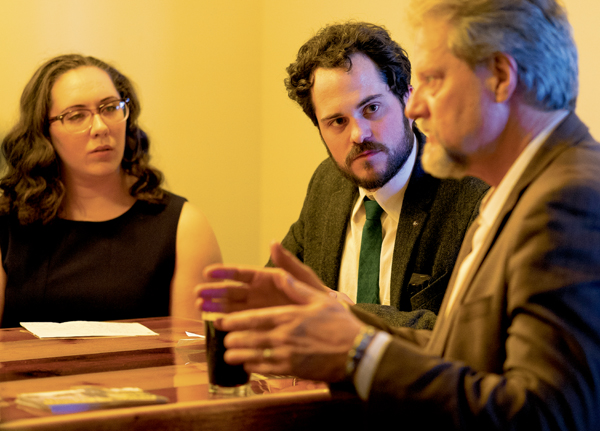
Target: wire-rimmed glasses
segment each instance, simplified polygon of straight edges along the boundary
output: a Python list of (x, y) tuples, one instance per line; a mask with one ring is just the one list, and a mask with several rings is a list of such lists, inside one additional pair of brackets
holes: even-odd
[(67, 131), (74, 134), (86, 132), (92, 127), (93, 117), (96, 113), (100, 115), (104, 123), (108, 125), (117, 124), (126, 120), (129, 115), (129, 110), (128, 106), (129, 98), (125, 99), (113, 100), (100, 105), (95, 110), (84, 108), (80, 108), (74, 109), (49, 119), (50, 124), (56, 121), (61, 121)]

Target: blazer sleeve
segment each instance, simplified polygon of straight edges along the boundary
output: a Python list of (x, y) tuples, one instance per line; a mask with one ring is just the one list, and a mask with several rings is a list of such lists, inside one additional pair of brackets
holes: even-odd
[(415, 346), (422, 348), (425, 348), (430, 339), (431, 334), (431, 330), (411, 327), (399, 327), (393, 322), (390, 323), (389, 319), (383, 318), (372, 312), (366, 311), (361, 307), (355, 305), (350, 308), (352, 313), (363, 322), (376, 328), (390, 333), (395, 336), (403, 339)]
[[(308, 186), (306, 195), (300, 215), (297, 221), (293, 223), (285, 236), (281, 242), (282, 246), (293, 254), (302, 262), (304, 262), (304, 251), (305, 241), (304, 237), (306, 221), (306, 216), (307, 208), (310, 204), (311, 191), (318, 175), (319, 171), (317, 169), (311, 178)], [(268, 267), (275, 267), (270, 258), (266, 265)]]
[(600, 191), (598, 149), (587, 164), (572, 160), (546, 173), (519, 197), (519, 202), (503, 221), (504, 225), (469, 287), (470, 297), (460, 304), (452, 321), (454, 336), (446, 339), (442, 355), (423, 348), (405, 337), (395, 337), (384, 353), (375, 374), (368, 403), (373, 417), (386, 422), (400, 417), (403, 427), (418, 426), (423, 429), (500, 430), (600, 430)]
[(307, 192), (299, 218), (290, 228), (283, 240), (282, 245), (304, 263), (313, 269), (325, 285), (333, 289), (337, 288), (341, 258), (344, 245), (344, 240), (350, 209), (358, 193), (357, 189), (340, 174), (333, 161), (328, 158), (319, 165), (309, 183)]

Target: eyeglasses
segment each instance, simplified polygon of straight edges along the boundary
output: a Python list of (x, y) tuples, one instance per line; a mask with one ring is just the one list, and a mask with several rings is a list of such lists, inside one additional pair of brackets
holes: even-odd
[(48, 119), (50, 124), (56, 121), (61, 121), (67, 131), (74, 134), (86, 132), (92, 127), (93, 116), (98, 113), (101, 117), (103, 122), (108, 125), (117, 124), (124, 121), (128, 118), (129, 112), (128, 103), (130, 99), (115, 100), (101, 105), (95, 110), (82, 108), (75, 109)]

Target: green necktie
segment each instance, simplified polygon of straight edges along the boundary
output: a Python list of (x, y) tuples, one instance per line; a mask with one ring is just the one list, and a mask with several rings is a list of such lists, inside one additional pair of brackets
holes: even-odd
[(364, 202), (366, 213), (366, 220), (363, 228), (359, 261), (357, 303), (370, 303), (379, 304), (379, 278), (380, 258), (382, 242), (382, 232), (381, 215), (384, 211), (375, 200), (369, 200), (366, 196)]

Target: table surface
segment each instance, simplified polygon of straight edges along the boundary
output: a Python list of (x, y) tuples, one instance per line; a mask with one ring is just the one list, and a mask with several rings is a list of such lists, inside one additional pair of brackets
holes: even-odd
[[(279, 429), (292, 430), (328, 428), (334, 423), (336, 428), (349, 429), (356, 428), (360, 422), (357, 418), (363, 407), (357, 397), (350, 392), (329, 390), (327, 384), (288, 377), (251, 375), (249, 397), (226, 397), (209, 394), (207, 368), (203, 341), (191, 342), (185, 331), (204, 334), (203, 322), (166, 317), (136, 320), (159, 334), (155, 336), (112, 338), (38, 339), (22, 328), (0, 329), (0, 430), (49, 430), (178, 429), (236, 430), (241, 429)], [(63, 390), (82, 385), (105, 387), (136, 387), (168, 398), (168, 404), (108, 409), (60, 415), (37, 409), (23, 407), (15, 405), (15, 397), (22, 393)]]

